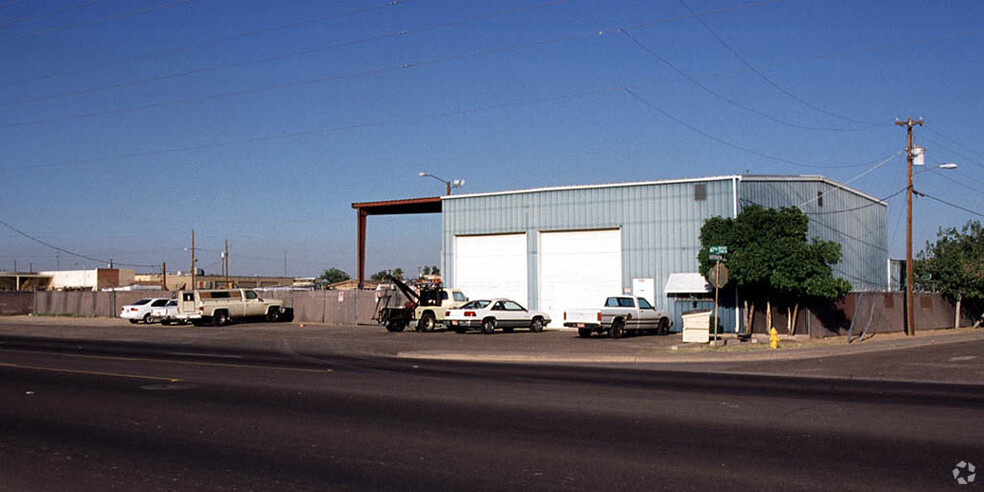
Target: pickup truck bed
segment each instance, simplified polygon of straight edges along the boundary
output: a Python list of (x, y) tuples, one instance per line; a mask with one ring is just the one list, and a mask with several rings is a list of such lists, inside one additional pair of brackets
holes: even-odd
[(564, 326), (577, 329), (580, 337), (588, 338), (594, 333), (606, 333), (613, 338), (620, 338), (628, 331), (652, 332), (662, 335), (667, 334), (672, 323), (667, 312), (653, 307), (643, 298), (624, 296), (613, 296), (607, 298), (602, 308), (569, 310), (564, 313)]

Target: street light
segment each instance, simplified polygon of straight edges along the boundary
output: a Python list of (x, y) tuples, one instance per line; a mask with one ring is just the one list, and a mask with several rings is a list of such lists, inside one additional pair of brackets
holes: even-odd
[(452, 187), (457, 188), (463, 187), (465, 183), (465, 179), (456, 179), (451, 181), (445, 180), (439, 177), (427, 172), (420, 172), (417, 174), (421, 177), (430, 177), (439, 181), (445, 184), (446, 188), (446, 195), (450, 195)]

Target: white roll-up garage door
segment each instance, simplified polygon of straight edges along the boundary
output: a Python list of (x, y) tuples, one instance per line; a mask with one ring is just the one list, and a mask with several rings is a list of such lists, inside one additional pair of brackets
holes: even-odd
[(528, 303), (527, 235), (523, 233), (519, 234), (485, 235), (473, 236), (456, 236), (454, 248), (454, 286), (462, 290), (469, 299), (504, 297), (512, 299), (527, 307)]
[(617, 229), (603, 230), (552, 232), (542, 232), (539, 236), (539, 308), (552, 316), (552, 326), (562, 326), (564, 310), (574, 308), (601, 307), (605, 297), (622, 294), (621, 247), (621, 231)]

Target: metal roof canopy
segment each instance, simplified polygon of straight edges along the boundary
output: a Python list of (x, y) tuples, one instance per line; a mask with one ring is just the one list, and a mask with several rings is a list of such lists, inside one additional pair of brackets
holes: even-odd
[(356, 209), (358, 218), (358, 256), (357, 263), (359, 288), (363, 288), (365, 276), (366, 223), (368, 215), (391, 215), (437, 213), (442, 213), (441, 196), (420, 198), (373, 202), (351, 203), (352, 208)]

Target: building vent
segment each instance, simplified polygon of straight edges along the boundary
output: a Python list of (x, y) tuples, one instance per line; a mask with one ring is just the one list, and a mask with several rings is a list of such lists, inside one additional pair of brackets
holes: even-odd
[(702, 201), (706, 200), (707, 196), (707, 189), (705, 183), (701, 183), (699, 184), (695, 184), (694, 193), (694, 201)]
[(818, 208), (822, 208), (823, 204), (823, 195), (824, 195), (822, 191), (818, 191), (817, 194), (817, 204)]

